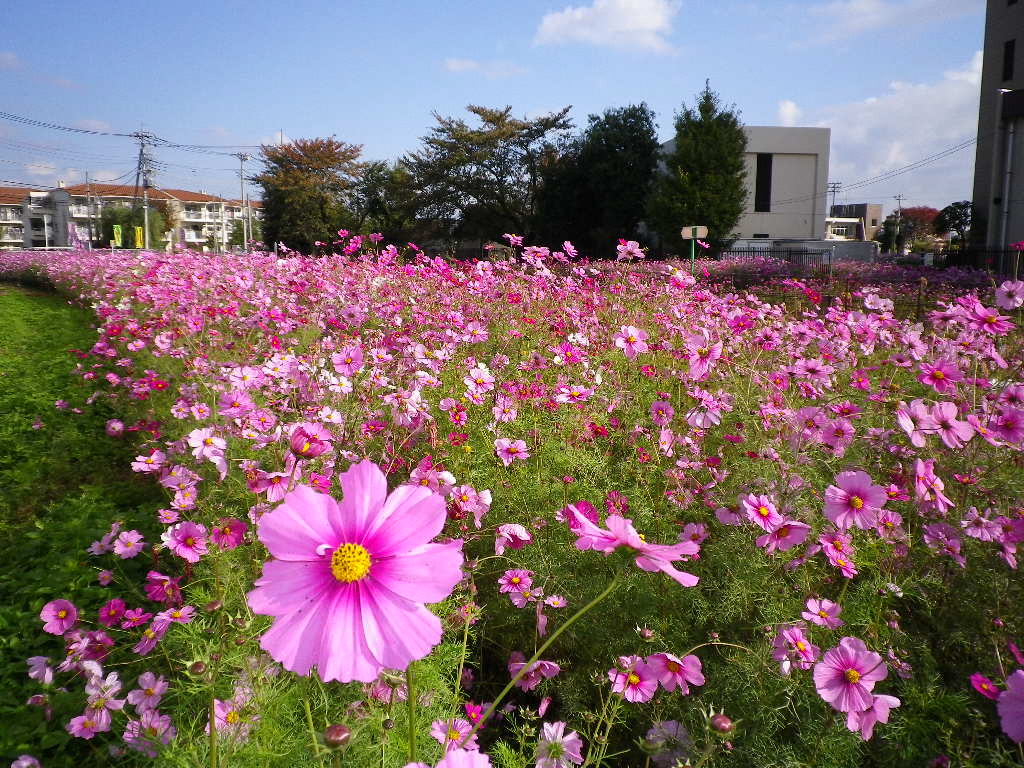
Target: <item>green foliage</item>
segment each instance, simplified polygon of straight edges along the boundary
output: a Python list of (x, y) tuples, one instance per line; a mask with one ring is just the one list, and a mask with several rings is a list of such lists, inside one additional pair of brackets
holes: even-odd
[(949, 204), (939, 211), (933, 223), (934, 233), (941, 235), (951, 232), (955, 233), (958, 241), (962, 244), (966, 244), (971, 225), (972, 215), (972, 201), (960, 201)]
[(679, 234), (680, 227), (694, 225), (708, 226), (710, 239), (718, 243), (729, 240), (744, 208), (746, 198), (744, 153), (746, 149), (746, 136), (735, 107), (723, 108), (718, 95), (707, 85), (699, 95), (694, 109), (685, 105), (676, 116), (674, 146), (665, 158), (666, 172), (658, 175), (648, 207), (648, 216), (651, 225), (669, 251), (681, 252), (682, 244)]
[(556, 157), (570, 127), (569, 107), (531, 120), (512, 118), (512, 108), (497, 109), (471, 105), (466, 109), (481, 122), (477, 128), (460, 119), (434, 114), (438, 124), (422, 139), (423, 147), (402, 160), (412, 174), (419, 192), (422, 216), (451, 224), (455, 236), (490, 238), (503, 231), (527, 235), (534, 216), (544, 166)]
[[(100, 218), (100, 232), (99, 243), (106, 248), (114, 239), (114, 225), (120, 225), (122, 229), (121, 248), (135, 248), (135, 227), (144, 227), (146, 216), (140, 204), (138, 207), (122, 206), (105, 206), (102, 210)], [(167, 228), (166, 219), (158, 207), (151, 203), (148, 216), (150, 247), (156, 250), (162, 249), (166, 243), (165, 236)]]
[(385, 241), (398, 243), (418, 239), (423, 225), (417, 221), (417, 211), (419, 207), (419, 195), (412, 176), (408, 169), (401, 163), (390, 164), (376, 161), (368, 163), (351, 196), (351, 206), (356, 216), (356, 229), (360, 232), (377, 232), (383, 234)]
[(643, 104), (608, 110), (601, 115), (589, 115), (587, 128), (555, 159), (544, 168), (544, 179), (538, 202), (536, 230), (540, 242), (556, 242), (568, 238), (585, 255), (598, 257), (612, 253), (616, 238), (635, 239), (657, 166), (659, 144), (657, 139), (654, 112)]
[(363, 164), (357, 161), (363, 148), (331, 138), (297, 139), (279, 146), (265, 145), (260, 149), (264, 169), (253, 179), (262, 189), (263, 230), (268, 243), (282, 242), (288, 247), (308, 253), (314, 251), (314, 241), (333, 241), (339, 228), (350, 226), (355, 219), (347, 206), (347, 200), (363, 171)]

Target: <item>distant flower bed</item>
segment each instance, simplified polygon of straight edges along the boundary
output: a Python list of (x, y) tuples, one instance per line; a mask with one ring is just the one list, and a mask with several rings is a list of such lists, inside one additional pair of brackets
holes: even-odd
[[(618, 263), (597, 265), (511, 237), (515, 259), (453, 263), (367, 238), (347, 238), (344, 255), (63, 252), (0, 254), (0, 276), (33, 273), (95, 310), (96, 344), (74, 353), (82, 388), (56, 404), (60, 410), (106, 403), (117, 412), (103, 439), (132, 440), (139, 448), (131, 469), (166, 489), (166, 504), (147, 519), (114, 521), (81, 556), (100, 584), (92, 603), (71, 603), (58, 585), (39, 603), (38, 652), (27, 660), (41, 722), (118, 756), (163, 765), (399, 765), (470, 766), (878, 764), (1019, 764), (1024, 733), (1024, 594), (1017, 552), (1024, 539), (1024, 348), (1020, 328), (1024, 282), (993, 287), (983, 272), (837, 263), (829, 276), (800, 274), (772, 259), (647, 264), (637, 243), (621, 242)], [(48, 734), (18, 766), (61, 764)]]

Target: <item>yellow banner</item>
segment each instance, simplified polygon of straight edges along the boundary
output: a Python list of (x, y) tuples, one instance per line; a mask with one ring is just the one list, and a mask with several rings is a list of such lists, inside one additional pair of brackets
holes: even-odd
[(142, 248), (144, 243), (143, 231), (142, 227), (137, 226), (135, 229), (135, 248)]
[(122, 225), (113, 225), (113, 242), (115, 247), (122, 247)]

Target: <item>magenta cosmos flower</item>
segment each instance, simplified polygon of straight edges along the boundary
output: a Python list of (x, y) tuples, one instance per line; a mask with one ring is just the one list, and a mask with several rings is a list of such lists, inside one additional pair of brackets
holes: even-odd
[(526, 443), (522, 440), (513, 440), (505, 438), (499, 438), (494, 441), (495, 452), (506, 468), (515, 460), (525, 460), (531, 455), (528, 450)]
[(608, 677), (612, 684), (612, 691), (621, 694), (628, 701), (634, 703), (640, 703), (648, 701), (654, 696), (658, 686), (658, 678), (656, 672), (638, 655), (618, 657), (618, 667), (608, 670)]
[(402, 485), (388, 495), (385, 474), (373, 463), (366, 459), (339, 476), (344, 495), (341, 503), (302, 484), (285, 496), (283, 503), (259, 519), (258, 535), (275, 559), (264, 564), (263, 574), (247, 597), (253, 612), (276, 617), (272, 626), (260, 639), (261, 646), (288, 670), (305, 676), (315, 664), (321, 680), (374, 682), (382, 668), (405, 669), (411, 661), (425, 657), (442, 637), (441, 621), (423, 605), (446, 599), (462, 577), (462, 540), (431, 544), (447, 520), (444, 499), (426, 487)]
[(1006, 690), (1000, 694), (997, 703), (997, 709), (1000, 716), (1002, 729), (1009, 738), (1019, 744), (1024, 742), (1024, 671), (1016, 670), (1013, 674), (1006, 678)]
[(876, 682), (887, 677), (887, 669), (880, 654), (869, 651), (861, 639), (851, 637), (843, 637), (838, 646), (827, 651), (820, 662), (815, 666), (813, 674), (816, 687), (820, 696), (837, 710), (843, 712), (861, 712), (873, 706), (874, 696), (870, 693)]
[(806, 603), (806, 610), (800, 614), (803, 618), (817, 625), (832, 629), (842, 626), (845, 622), (838, 617), (842, 610), (841, 606), (827, 599), (809, 598)]

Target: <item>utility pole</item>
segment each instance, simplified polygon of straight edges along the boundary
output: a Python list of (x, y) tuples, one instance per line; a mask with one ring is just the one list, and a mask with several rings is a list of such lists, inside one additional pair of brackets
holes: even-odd
[(834, 210), (836, 205), (835, 201), (837, 192), (841, 190), (842, 184), (841, 182), (831, 182), (827, 184), (829, 193), (832, 195), (832, 203), (830, 209), (829, 215), (834, 217), (835, 213)]
[(240, 178), (240, 202), (243, 227), (243, 248), (247, 250), (252, 233), (251, 217), (245, 190), (245, 183), (244, 164), (251, 157), (247, 153), (241, 152), (234, 155), (239, 159), (240, 163), (239, 180)]
[(87, 211), (88, 241), (87, 249), (91, 251), (94, 237), (93, 223), (92, 194), (89, 171), (85, 171), (85, 179), (87, 190), (87, 199), (86, 203)]
[(139, 152), (136, 173), (134, 199), (137, 200), (140, 176), (143, 184), (143, 226), (144, 248), (148, 250), (150, 246), (150, 236), (148, 226), (148, 190), (151, 185), (152, 161), (148, 153), (147, 144), (152, 143), (155, 138), (153, 134), (143, 131), (139, 131), (130, 135), (139, 142)]
[(896, 223), (893, 246), (894, 248), (898, 247), (899, 237), (901, 228), (902, 210), (902, 201), (905, 196), (901, 193), (893, 197), (897, 201), (898, 207)]

